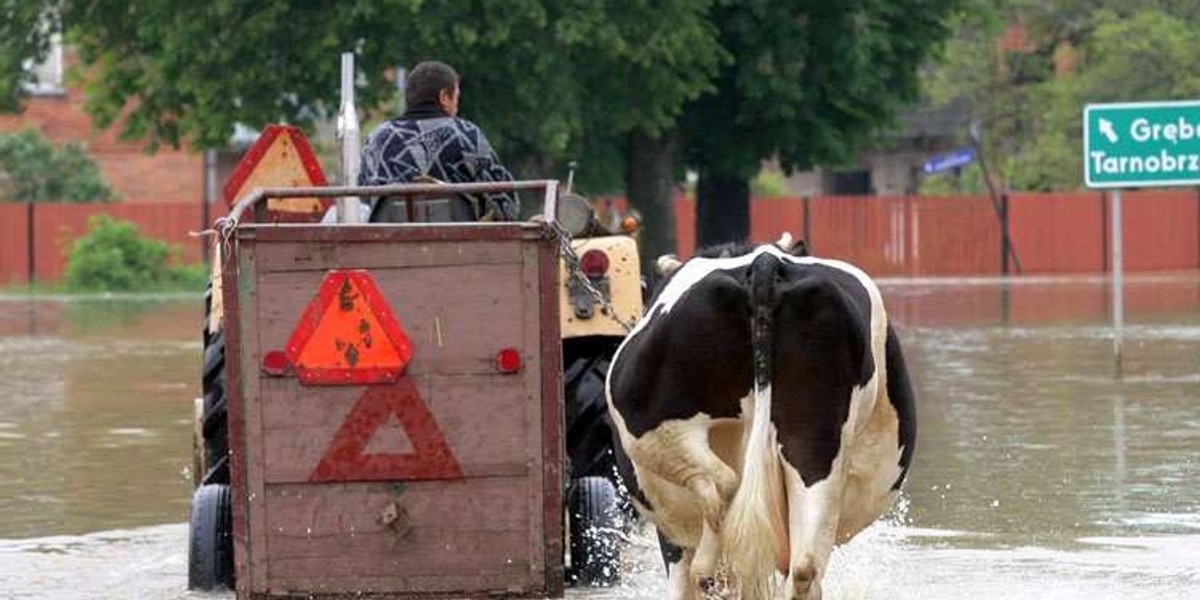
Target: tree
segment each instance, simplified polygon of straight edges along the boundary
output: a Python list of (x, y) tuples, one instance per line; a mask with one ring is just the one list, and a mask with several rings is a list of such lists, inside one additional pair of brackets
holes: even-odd
[(61, 147), (55, 147), (33, 128), (15, 134), (0, 134), (0, 199), (33, 202), (78, 202), (111, 201), (119, 198), (105, 180), (96, 164), (78, 144), (69, 143)]
[[(394, 99), (395, 87), (384, 76), (392, 67), (434, 57), (456, 66), (463, 78), (463, 113), (480, 123), (499, 152), (519, 176), (562, 176), (564, 160), (579, 159), (583, 191), (613, 191), (628, 171), (635, 180), (627, 186), (634, 204), (648, 216), (670, 201), (643, 201), (636, 182), (643, 170), (624, 168), (631, 140), (662, 137), (686, 103), (708, 89), (723, 55), (707, 16), (711, 0), (557, 2), (552, 0), (430, 3), (419, 0), (362, 0), (334, 4), (280, 0), (226, 0), (186, 3), (163, 0), (137, 2), (136, 11), (128, 0), (96, 0), (68, 5), (64, 17), (89, 69), (87, 108), (103, 128), (123, 117), (125, 137), (177, 144), (185, 141), (201, 147), (223, 146), (237, 121), (255, 126), (281, 120), (307, 127), (337, 110), (339, 52), (353, 49), (362, 78), (358, 90), (360, 110), (376, 113)], [(651, 218), (648, 243), (653, 249), (674, 233), (673, 222)]]
[(0, 112), (13, 112), (19, 109), (24, 92), (24, 85), (32, 81), (32, 73), (26, 69), (26, 64), (38, 62), (46, 56), (52, 35), (60, 30), (58, 18), (59, 0), (0, 0)]
[[(948, 44), (945, 60), (930, 71), (924, 84), (932, 103), (964, 102), (972, 120), (981, 126), (985, 155), (1004, 188), (1021, 191), (1075, 190), (1082, 186), (1082, 109), (1086, 103), (1195, 97), (1200, 91), (1200, 80), (1190, 66), (1200, 48), (1200, 4), (1186, 0), (1059, 0), (1052, 2), (1009, 0), (999, 3), (984, 2), (963, 11), (956, 22), (957, 35)], [(1007, 48), (997, 42), (1012, 27), (1024, 33), (1024, 45)]]
[(895, 0), (806, 2), (766, 0), (721, 3), (710, 19), (720, 27), (720, 43), (734, 58), (720, 70), (715, 92), (688, 105), (682, 123), (685, 161), (699, 172), (697, 191), (698, 242), (703, 245), (746, 238), (749, 231), (749, 182), (763, 160), (776, 156), (785, 170), (846, 161), (877, 129), (889, 125), (895, 108), (918, 98), (918, 69), (948, 34), (946, 17), (958, 0)]

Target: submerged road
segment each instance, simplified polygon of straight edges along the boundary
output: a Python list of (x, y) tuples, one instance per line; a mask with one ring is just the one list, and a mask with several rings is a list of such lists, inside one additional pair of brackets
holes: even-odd
[[(1200, 597), (1200, 534), (1079, 539), (1070, 549), (1012, 546), (985, 536), (963, 532), (925, 530), (882, 522), (836, 552), (825, 585), (828, 600), (1088, 600), (1105, 599), (1188, 600)], [(138, 599), (143, 600), (230, 600), (233, 592), (198, 593), (186, 591), (186, 523), (75, 536), (0, 541), (0, 600)], [(665, 598), (665, 581), (650, 535), (636, 537), (627, 551), (622, 585), (611, 589), (567, 589), (568, 600), (660, 600)]]

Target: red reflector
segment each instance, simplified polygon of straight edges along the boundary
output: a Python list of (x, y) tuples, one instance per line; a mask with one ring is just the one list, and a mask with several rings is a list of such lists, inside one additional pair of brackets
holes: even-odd
[(500, 372), (509, 374), (519, 372), (522, 367), (522, 360), (519, 352), (513, 348), (505, 348), (498, 353), (496, 360), (496, 367)]
[(595, 278), (603, 277), (609, 268), (609, 258), (604, 252), (596, 249), (592, 249), (584, 253), (580, 262), (580, 266), (583, 271), (588, 277)]
[(279, 376), (285, 374), (289, 365), (288, 360), (284, 352), (276, 350), (267, 352), (262, 359), (262, 368), (268, 375)]

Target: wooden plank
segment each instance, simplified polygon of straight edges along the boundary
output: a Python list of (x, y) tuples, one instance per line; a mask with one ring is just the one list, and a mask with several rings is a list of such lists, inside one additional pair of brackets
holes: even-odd
[[(309, 565), (319, 569), (320, 565), (293, 561), (287, 567), (288, 573), (273, 578), (276, 594), (289, 594), (298, 595), (309, 600), (345, 600), (349, 597), (370, 600), (419, 598), (425, 600), (432, 598), (459, 600), (466, 598), (523, 597), (545, 597), (535, 584), (513, 585), (511, 576), (490, 574), (401, 577), (377, 573), (345, 580), (333, 580), (313, 575), (320, 570), (305, 570)], [(254, 597), (276, 599), (278, 595)], [(393, 590), (412, 590), (409, 593)], [(496, 590), (495, 594), (482, 590)]]
[(298, 484), (267, 485), (265, 496), (268, 512), (267, 529), (276, 535), (295, 536), (315, 535), (320, 536), (381, 532), (387, 530), (379, 518), (392, 503), (404, 508), (412, 522), (418, 526), (436, 523), (450, 531), (507, 531), (524, 530), (528, 525), (527, 503), (522, 494), (527, 483), (524, 478), (490, 478), (450, 482), (435, 481), (404, 484), (384, 483), (357, 483), (312, 485)]
[[(242, 375), (244, 433), (246, 441), (244, 448), (247, 479), (246, 496), (249, 521), (251, 590), (265, 589), (267, 584), (267, 538), (261, 526), (265, 521), (265, 507), (262, 501), (264, 482), (264, 455), (262, 445), (251, 441), (263, 440), (260, 378), (250, 375), (257, 372), (258, 357), (261, 351), (260, 324), (254, 311), (243, 310), (237, 314), (239, 320), (244, 326), (241, 344), (242, 353), (236, 358)], [(253, 307), (262, 303), (260, 292), (261, 274), (257, 271), (256, 248), (252, 243), (239, 252), (238, 264), (241, 275), (237, 291), (241, 307)]]
[(565, 570), (563, 564), (563, 505), (562, 491), (565, 434), (563, 427), (564, 415), (562, 375), (562, 351), (559, 312), (560, 305), (555, 298), (559, 283), (558, 251), (551, 242), (544, 240), (539, 244), (526, 246), (537, 248), (536, 270), (525, 273), (525, 281), (536, 278), (540, 302), (526, 301), (526, 311), (536, 311), (535, 323), (540, 337), (540, 376), (542, 454), (541, 458), (544, 475), (540, 486), (543, 497), (543, 525), (540, 532), (544, 542), (545, 571), (543, 576), (546, 592), (552, 597), (562, 597), (564, 592)]
[(425, 224), (385, 224), (341, 225), (334, 227), (323, 225), (296, 225), (292, 224), (248, 225), (239, 228), (238, 234), (240, 238), (256, 238), (263, 241), (301, 241), (307, 243), (330, 241), (340, 243), (353, 242), (396, 243), (411, 244), (416, 242), (433, 241), (529, 240), (543, 238), (545, 226), (529, 222), (511, 223), (473, 223), (469, 224), (447, 223)]
[[(486, 376), (439, 377), (416, 378), (419, 390), (439, 428), (467, 477), (522, 475), (531, 472), (530, 448), (540, 448), (537, 430), (525, 417), (524, 410), (533, 397), (520, 376), (493, 374)], [(338, 430), (365, 388), (361, 387), (302, 386), (293, 380), (272, 380), (263, 398), (265, 477), (268, 483), (305, 482), (325, 454)], [(408, 438), (398, 420), (392, 419), (375, 433), (368, 447), (379, 453), (407, 453), (411, 447), (404, 445)], [(382, 444), (372, 446), (376, 439)]]
[(437, 525), (413, 526), (402, 536), (388, 531), (322, 536), (288, 536), (276, 533), (270, 534), (271, 562), (273, 566), (288, 559), (313, 559), (325, 561), (330, 565), (322, 571), (331, 578), (369, 575), (387, 572), (400, 576), (420, 575), (487, 573), (506, 573), (512, 564), (521, 564), (524, 576), (529, 576), (528, 554), (524, 530), (506, 531), (484, 531), (448, 530)]
[[(410, 374), (442, 373), (446, 374), (495, 373), (495, 356), (504, 347), (520, 347), (522, 339), (519, 305), (511, 299), (521, 297), (518, 265), (485, 265), (473, 267), (454, 266), (437, 269), (375, 269), (370, 272), (413, 346), (414, 356), (406, 371)], [(284, 349), (306, 306), (315, 295), (325, 271), (269, 273), (261, 278), (259, 293), (270, 300), (257, 306), (263, 351)]]
[(240, 596), (244, 596), (252, 591), (252, 583), (250, 556), (251, 551), (247, 481), (246, 448), (244, 395), (242, 385), (244, 378), (240, 358), (243, 353), (243, 326), (240, 318), (242, 303), (239, 299), (239, 280), (237, 259), (235, 254), (222, 261), (222, 303), (225, 309), (226, 371), (227, 416), (230, 447), (230, 471), (235, 580), (236, 593)]
[(264, 273), (273, 273), (293, 271), (324, 271), (330, 268), (356, 268), (363, 269), (474, 266), (485, 264), (514, 264), (520, 262), (520, 244), (516, 241), (439, 241), (404, 243), (354, 243), (326, 241), (322, 242), (282, 242), (260, 243), (259, 269)]
[[(536, 358), (527, 362), (524, 374), (524, 384), (531, 392), (522, 412), (524, 421), (529, 425), (529, 443), (524, 447), (529, 464), (539, 464), (543, 457), (543, 448), (546, 442), (541, 425), (543, 409), (541, 402), (541, 380), (543, 376), (544, 357), (541, 352), (541, 326), (539, 322), (542, 302), (538, 276), (538, 250), (535, 244), (527, 244), (522, 249), (521, 285), (523, 313), (523, 347), (532, 351)], [(532, 468), (525, 492), (527, 496), (530, 526), (528, 530), (528, 551), (533, 558), (531, 576), (538, 581), (545, 581), (547, 566), (545, 547), (546, 530), (542, 512), (542, 502), (546, 483), (544, 470)]]

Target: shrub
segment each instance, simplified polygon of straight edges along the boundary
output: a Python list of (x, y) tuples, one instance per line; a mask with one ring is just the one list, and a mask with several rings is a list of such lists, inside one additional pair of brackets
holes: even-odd
[(105, 215), (97, 215), (89, 218), (87, 234), (77, 240), (69, 250), (66, 280), (69, 289), (91, 291), (133, 291), (168, 288), (182, 288), (202, 289), (207, 274), (202, 265), (176, 266), (178, 251), (166, 243), (142, 236), (135, 224)]
[(118, 196), (107, 183), (97, 165), (79, 144), (71, 143), (56, 148), (36, 130), (31, 128), (18, 133), (0, 134), (0, 188), (0, 195), (6, 199), (37, 202), (84, 202), (117, 200)]

